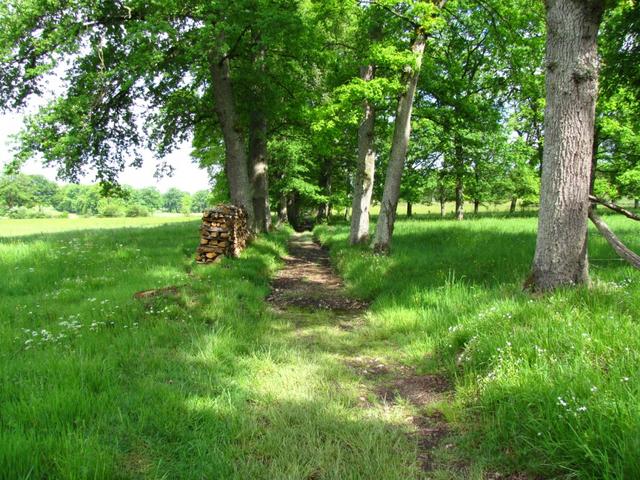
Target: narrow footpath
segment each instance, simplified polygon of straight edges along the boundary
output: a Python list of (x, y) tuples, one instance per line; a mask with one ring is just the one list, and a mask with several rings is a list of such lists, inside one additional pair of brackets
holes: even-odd
[[(444, 377), (437, 375), (420, 375), (411, 367), (391, 362), (382, 356), (368, 356), (366, 335), (368, 312), (366, 303), (349, 297), (341, 279), (332, 269), (327, 251), (312, 241), (311, 233), (298, 233), (291, 238), (285, 264), (272, 282), (272, 292), (268, 300), (277, 314), (288, 319), (294, 323), (298, 340), (305, 348), (327, 350), (340, 356), (340, 360), (356, 377), (360, 387), (358, 405), (362, 409), (400, 410), (405, 423), (404, 429), (416, 446), (416, 463), (420, 478), (436, 478), (438, 472), (442, 466), (451, 474), (450, 466), (438, 465), (436, 450), (445, 451), (451, 446), (446, 443), (449, 432), (448, 426), (438, 407), (450, 398), (451, 386)], [(320, 315), (324, 317), (324, 330), (320, 331), (313, 329), (319, 323), (308, 319)]]

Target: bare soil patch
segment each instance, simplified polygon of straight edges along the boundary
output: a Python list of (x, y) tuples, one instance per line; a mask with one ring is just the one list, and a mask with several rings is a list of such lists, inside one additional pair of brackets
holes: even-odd
[(327, 251), (311, 241), (308, 235), (296, 234), (290, 242), (289, 247), (289, 254), (284, 260), (286, 265), (278, 273), (272, 283), (272, 291), (267, 299), (275, 308), (284, 309), (295, 307), (310, 310), (327, 310), (344, 313), (349, 312), (358, 313), (364, 311), (367, 306), (366, 302), (354, 299), (346, 295), (343, 283), (338, 275), (332, 269)]

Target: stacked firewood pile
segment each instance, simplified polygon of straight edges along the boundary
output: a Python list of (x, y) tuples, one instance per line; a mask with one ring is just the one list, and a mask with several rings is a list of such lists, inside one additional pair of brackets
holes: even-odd
[(250, 236), (247, 214), (244, 208), (232, 205), (219, 205), (211, 209), (206, 210), (203, 214), (201, 230), (201, 238), (199, 247), (197, 248), (196, 259), (197, 263), (210, 263), (222, 256), (235, 257), (245, 248)]

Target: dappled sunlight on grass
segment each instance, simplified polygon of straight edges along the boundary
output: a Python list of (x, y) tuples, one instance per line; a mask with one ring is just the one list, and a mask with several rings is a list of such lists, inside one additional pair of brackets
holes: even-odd
[[(415, 445), (407, 435), (403, 408), (362, 408), (358, 403), (363, 391), (359, 378), (342, 363), (358, 348), (327, 313), (282, 315), (267, 309), (263, 299), (269, 292), (268, 280), (285, 251), (286, 232), (258, 239), (237, 259), (226, 259), (212, 266), (195, 265), (192, 254), (197, 243), (197, 223), (190, 222), (153, 228), (47, 234), (0, 241), (0, 260), (4, 268), (16, 270), (9, 281), (0, 286), (4, 301), (0, 307), (0, 381), (9, 388), (1, 389), (0, 470), (11, 477), (178, 478), (363, 478), (407, 479), (417, 477)], [(175, 286), (164, 294), (135, 300), (135, 292)]]

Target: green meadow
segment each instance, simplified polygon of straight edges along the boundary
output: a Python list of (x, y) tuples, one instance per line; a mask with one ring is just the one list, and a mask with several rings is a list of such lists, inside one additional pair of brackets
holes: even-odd
[[(405, 479), (417, 476), (415, 447), (402, 428), (398, 413), (371, 413), (358, 408), (357, 378), (332, 353), (310, 349), (299, 342), (300, 320), (297, 316), (280, 317), (265, 308), (269, 281), (286, 249), (287, 230), (256, 241), (240, 257), (210, 266), (195, 265), (193, 259), (199, 236), (197, 220), (151, 226), (148, 219), (140, 219), (139, 229), (129, 219), (124, 229), (109, 221), (110, 230), (85, 229), (56, 233), (14, 236), (5, 229), (0, 240), (0, 263), (3, 277), (0, 294), (0, 479), (56, 478), (67, 479), (165, 478), (169, 479), (378, 478)], [(178, 294), (138, 300), (132, 297), (136, 292), (174, 286)], [(45, 230), (42, 221), (32, 219), (33, 224), (13, 223), (16, 233)], [(326, 317), (309, 315), (309, 329), (330, 321)], [(57, 231), (65, 223), (52, 223)]]
[[(535, 246), (535, 218), (480, 217), (459, 222), (422, 216), (398, 220), (391, 257), (375, 257), (366, 249), (346, 247), (347, 226), (318, 226), (314, 233), (328, 248), (352, 295), (373, 302), (361, 325), (350, 333), (336, 327), (336, 319), (326, 312), (276, 314), (266, 303), (269, 279), (279, 268), (289, 234), (286, 230), (257, 239), (240, 257), (209, 266), (195, 265), (193, 254), (198, 242), (198, 221), (155, 219), (94, 220), (80, 225), (64, 220), (3, 221), (0, 242), (0, 455), (0, 478), (299, 479), (405, 479), (425, 477), (418, 464), (416, 443), (405, 420), (416, 408), (369, 397), (370, 408), (362, 408), (362, 380), (345, 364), (360, 355), (446, 375), (455, 387), (451, 400), (436, 406), (450, 423), (453, 433), (438, 453), (430, 479), (485, 479), (490, 472), (526, 472), (546, 478), (616, 479), (640, 477), (640, 334), (638, 330), (640, 276), (617, 259), (597, 233), (591, 236), (590, 250), (593, 286), (535, 297), (521, 292)], [(635, 249), (640, 251), (640, 229), (630, 221), (608, 216), (609, 223)], [(135, 292), (165, 288), (160, 295), (135, 300)]]
[[(617, 479), (640, 478), (640, 285), (640, 274), (619, 260), (597, 232), (591, 231), (589, 247), (593, 285), (589, 288), (567, 289), (539, 297), (522, 292), (535, 249), (536, 218), (480, 217), (462, 222), (426, 217), (398, 221), (395, 228), (391, 257), (375, 257), (366, 249), (347, 248), (348, 227), (316, 227), (315, 236), (331, 249), (332, 257), (353, 294), (373, 301), (367, 323), (361, 334), (362, 344), (374, 355), (384, 353), (427, 372), (444, 372), (455, 384), (455, 402), (442, 408), (452, 422), (458, 426), (460, 446), (469, 461), (499, 465), (506, 470), (531, 472), (546, 478)], [(625, 218), (606, 216), (608, 222), (633, 249), (640, 250), (640, 226)]]

